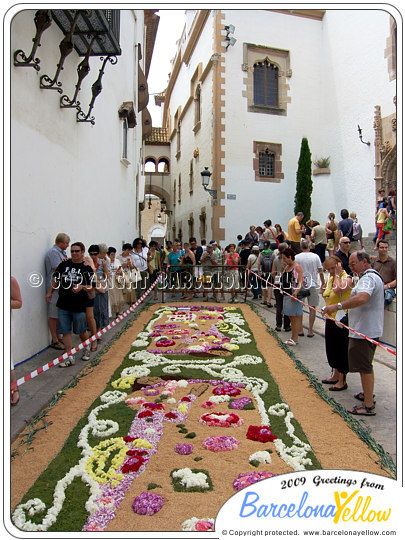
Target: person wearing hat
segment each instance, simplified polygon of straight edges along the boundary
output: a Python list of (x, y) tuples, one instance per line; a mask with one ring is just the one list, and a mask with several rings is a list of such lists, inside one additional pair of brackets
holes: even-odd
[(260, 251), (258, 246), (254, 245), (252, 248), (251, 253), (248, 258), (246, 269), (256, 274), (249, 273), (249, 281), (251, 285), (253, 295), (253, 299), (258, 299), (261, 289), (258, 277), (257, 276), (259, 269), (259, 259)]

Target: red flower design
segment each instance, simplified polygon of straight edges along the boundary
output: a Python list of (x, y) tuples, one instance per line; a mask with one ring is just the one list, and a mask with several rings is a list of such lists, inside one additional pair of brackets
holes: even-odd
[(246, 436), (248, 439), (260, 442), (272, 442), (279, 437), (272, 434), (270, 427), (266, 426), (254, 426), (250, 425), (247, 432)]
[(127, 474), (125, 473), (136, 471), (140, 470), (139, 469), (146, 460), (143, 456), (144, 452), (135, 451), (133, 451), (137, 453), (130, 455), (129, 459), (123, 464), (122, 469), (122, 473)]
[(169, 412), (165, 414), (165, 417), (169, 419), (173, 419), (177, 418), (178, 415), (172, 412)]
[(138, 414), (138, 418), (152, 417), (153, 416), (153, 412), (149, 410), (144, 410), (139, 413)]

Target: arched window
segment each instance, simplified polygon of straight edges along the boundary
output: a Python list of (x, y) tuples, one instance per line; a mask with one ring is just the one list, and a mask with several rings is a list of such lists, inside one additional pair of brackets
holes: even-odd
[(158, 161), (158, 172), (162, 172), (166, 173), (170, 172), (169, 164), (169, 160), (166, 158), (161, 157)]
[(145, 160), (145, 166), (144, 168), (145, 172), (152, 172), (152, 173), (156, 172), (156, 160), (152, 157), (147, 157)]
[(258, 105), (278, 107), (279, 103), (278, 94), (278, 88), (279, 70), (277, 66), (271, 63), (266, 58), (266, 60), (254, 63), (254, 105)]

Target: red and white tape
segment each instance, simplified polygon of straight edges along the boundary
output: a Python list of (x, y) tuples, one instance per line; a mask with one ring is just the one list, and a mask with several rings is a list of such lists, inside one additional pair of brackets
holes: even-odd
[(67, 353), (65, 353), (52, 361), (35, 370), (21, 378), (11, 384), (11, 390), (21, 385), (27, 381), (48, 370), (87, 346), (115, 326), (131, 313), (148, 295), (159, 282), (162, 278), (162, 274), (160, 274), (157, 280), (147, 289), (143, 295), (122, 314), (118, 316), (115, 320), (85, 341), (73, 348)]
[(255, 275), (260, 279), (265, 282), (272, 287), (279, 290), (283, 292), (283, 295), (287, 295), (293, 298), (297, 301), (301, 303), (310, 309), (314, 310), (315, 312), (320, 314), (324, 318), (328, 318), (334, 321), (343, 327), (358, 335), (376, 345), (380, 347), (390, 353), (396, 356), (396, 351), (369, 337), (355, 330), (348, 326), (347, 326), (333, 318), (325, 315), (322, 311), (318, 310), (314, 307), (306, 303), (284, 291), (279, 287), (271, 283), (260, 276), (256, 273), (248, 269), (248, 273)]

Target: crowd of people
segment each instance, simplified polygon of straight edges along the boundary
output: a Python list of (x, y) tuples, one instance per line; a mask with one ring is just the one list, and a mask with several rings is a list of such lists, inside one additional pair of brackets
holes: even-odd
[[(125, 242), (120, 251), (104, 244), (93, 244), (86, 250), (82, 242), (71, 243), (70, 258), (67, 251), (71, 238), (65, 233), (59, 233), (52, 248), (46, 253), (45, 262), (49, 329), (52, 347), (68, 353), (72, 348), (72, 330), (83, 342), (109, 324), (109, 319), (122, 313), (139, 298), (161, 276), (160, 287), (173, 298), (179, 293), (181, 299), (188, 300), (201, 296), (204, 301), (226, 301), (225, 293), (231, 294), (227, 301), (234, 302), (239, 295), (248, 295), (267, 307), (273, 307), (272, 298), (276, 307), (275, 328), (277, 332), (291, 332), (291, 336), (284, 343), (288, 346), (297, 346), (303, 334), (303, 304), (309, 305), (307, 338), (314, 337), (313, 327), (321, 294), (325, 301), (324, 313), (328, 315), (325, 325), (326, 354), (333, 374), (321, 382), (332, 385), (330, 391), (338, 391), (347, 389), (346, 375), (350, 371), (360, 371), (364, 392), (356, 396), (365, 403), (352, 409), (352, 414), (373, 414), (371, 364), (375, 348), (359, 349), (358, 335), (348, 330), (347, 311), (353, 309), (354, 316), (350, 313), (350, 326), (375, 340), (381, 337), (384, 309), (396, 296), (396, 262), (388, 253), (387, 231), (380, 225), (389, 219), (395, 221), (396, 197), (391, 192), (388, 200), (377, 200), (376, 217), (376, 256), (371, 258), (365, 253), (361, 226), (355, 213), (342, 208), (338, 222), (334, 213), (330, 212), (324, 226), (312, 218), (303, 223), (304, 214), (299, 212), (289, 220), (286, 229), (268, 219), (260, 226), (251, 225), (245, 235), (238, 235), (236, 241), (223, 248), (214, 240), (198, 245), (195, 236), (184, 243), (178, 238), (161, 245), (153, 239), (148, 245), (143, 238), (136, 238), (132, 244)], [(83, 351), (82, 360), (90, 360), (90, 352), (96, 351), (101, 338), (96, 338)], [(14, 309), (22, 306), (17, 293), (18, 284), (12, 282)], [(75, 356), (69, 356), (59, 367), (68, 367), (75, 364)], [(153, 299), (158, 300), (158, 286), (152, 289)], [(13, 394), (12, 403), (18, 402), (18, 395)], [(357, 358), (354, 365), (350, 357)]]

